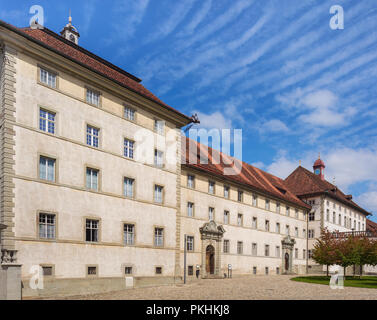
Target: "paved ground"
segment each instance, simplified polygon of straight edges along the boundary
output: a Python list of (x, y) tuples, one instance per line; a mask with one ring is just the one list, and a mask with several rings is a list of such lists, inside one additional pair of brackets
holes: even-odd
[(291, 281), (289, 276), (254, 276), (250, 277), (243, 277), (231, 279), (213, 280), (202, 280), (197, 282), (193, 282), (186, 285), (168, 286), (135, 289), (119, 292), (70, 297), (63, 299), (106, 300), (168, 300), (172, 299), (187, 300), (273, 300), (280, 299), (295, 300), (300, 299), (307, 300), (311, 299), (318, 300), (336, 300), (377, 299), (377, 289), (353, 288), (346, 287), (342, 290), (332, 290), (329, 286)]

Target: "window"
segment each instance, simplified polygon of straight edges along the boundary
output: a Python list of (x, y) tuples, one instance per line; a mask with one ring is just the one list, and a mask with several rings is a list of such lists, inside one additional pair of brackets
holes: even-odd
[(161, 186), (155, 185), (155, 190), (154, 195), (155, 193), (154, 200), (157, 204), (158, 203), (162, 204), (163, 202), (163, 187)]
[(309, 215), (309, 221), (315, 221), (315, 213), (314, 212), (310, 212)]
[(40, 81), (45, 84), (52, 88), (56, 88), (57, 84), (56, 78), (57, 80), (57, 76), (56, 74), (41, 68), (40, 69)]
[(242, 226), (243, 224), (243, 215), (242, 214), (238, 214), (237, 220), (237, 224), (238, 226)]
[(329, 209), (327, 209), (326, 214), (326, 221), (330, 222), (328, 221), (330, 221), (330, 213)]
[(39, 129), (42, 131), (52, 134), (55, 134), (55, 122), (56, 114), (42, 109), (40, 109), (39, 125)]
[(100, 103), (100, 95), (99, 93), (94, 91), (90, 89), (87, 89), (86, 94), (86, 99), (87, 103), (94, 105), (98, 107)]
[(129, 198), (133, 198), (134, 196), (134, 184), (135, 180), (130, 178), (124, 178), (124, 196)]
[(295, 248), (295, 259), (298, 259), (298, 250), (299, 249)]
[(87, 275), (90, 276), (96, 276), (97, 274), (97, 267), (93, 266), (88, 266), (87, 269)]
[(187, 251), (194, 251), (194, 237), (192, 236), (187, 236)]
[(237, 254), (243, 254), (243, 242), (238, 241), (237, 244)]
[(195, 177), (192, 175), (188, 175), (187, 182), (187, 187), (190, 188), (194, 188), (195, 186)]
[(211, 181), (209, 181), (209, 192), (210, 194), (214, 194), (215, 192), (215, 182)]
[(276, 203), (276, 213), (280, 214), (280, 210), (281, 206), (280, 208), (280, 203)]
[(253, 274), (256, 275), (257, 273), (257, 267), (253, 267)]
[(188, 266), (188, 276), (193, 276), (194, 274), (194, 270), (193, 266)]
[(303, 259), (306, 259), (306, 251), (307, 250), (303, 249)]
[(270, 210), (270, 200), (268, 199), (266, 199), (265, 204), (265, 208), (266, 210)]
[(252, 243), (252, 254), (253, 256), (257, 256), (257, 244), (256, 243)]
[(90, 168), (87, 168), (86, 171), (86, 188), (90, 190), (98, 191), (99, 189), (98, 178), (99, 174), (99, 170)]
[(98, 242), (99, 221), (97, 220), (86, 219), (86, 241), (89, 242)]
[(338, 220), (338, 224), (341, 225), (341, 214), (339, 214), (338, 218), (339, 216)]
[(299, 232), (298, 227), (295, 227), (295, 237), (298, 237), (299, 236)]
[(276, 269), (276, 274), (279, 275), (280, 273), (280, 268), (278, 266)]
[(276, 246), (276, 253), (275, 251), (276, 257), (278, 257), (279, 259), (280, 255), (280, 246)]
[(267, 267), (265, 267), (265, 274), (268, 275), (269, 273), (269, 268)]
[(156, 149), (155, 152), (154, 161), (154, 165), (157, 167), (162, 168), (164, 164), (163, 157), (164, 157), (164, 153), (163, 152)]
[(56, 216), (52, 214), (39, 213), (39, 237), (45, 239), (55, 239), (56, 235)]
[(229, 186), (224, 186), (224, 198), (229, 198), (229, 188), (230, 190)]
[(299, 217), (299, 210), (297, 209), (295, 209), (295, 218), (298, 219)]
[(347, 217), (344, 217), (344, 227), (347, 227)]
[(276, 233), (280, 234), (280, 223), (276, 223), (276, 231), (275, 229)]
[(308, 237), (309, 239), (313, 239), (315, 234), (314, 229), (309, 229), (308, 232)]
[(133, 141), (126, 139), (124, 139), (124, 155), (125, 157), (130, 159), (134, 159), (134, 147), (135, 143)]
[(223, 252), (225, 253), (229, 253), (230, 245), (230, 241), (228, 240), (224, 240), (223, 243)]
[(43, 276), (53, 276), (53, 267), (51, 266), (42, 266)]
[(289, 216), (290, 214), (290, 209), (287, 205), (286, 210), (286, 215)]
[(154, 237), (154, 245), (157, 247), (162, 247), (164, 243), (164, 229), (162, 228), (155, 228)]
[(312, 259), (312, 250), (308, 250), (308, 259)]
[(243, 191), (238, 190), (238, 202), (243, 202)]
[(286, 235), (289, 235), (290, 233), (290, 229), (289, 225), (286, 225)]
[(229, 224), (229, 211), (224, 211), (224, 224)]
[(303, 237), (306, 238), (307, 237), (306, 230), (307, 229), (303, 229)]
[(90, 146), (97, 148), (99, 147), (99, 129), (95, 128), (91, 126), (87, 125), (87, 145)]
[(164, 128), (165, 124), (164, 121), (160, 120), (155, 120), (154, 127), (155, 132), (157, 132), (159, 134), (163, 135), (164, 133)]
[(265, 255), (267, 258), (270, 254), (269, 252), (270, 248), (269, 245), (265, 245)]
[(133, 273), (133, 268), (130, 266), (126, 266), (125, 269), (125, 275), (132, 275)]
[(257, 205), (257, 195), (253, 194), (252, 199), (252, 205), (256, 207)]
[(162, 267), (156, 267), (155, 270), (155, 274), (160, 275), (162, 274)]
[(270, 224), (269, 220), (266, 220), (265, 223), (265, 230), (269, 232), (270, 230)]
[(333, 212), (333, 222), (335, 225), (336, 221), (336, 214), (337, 213)]
[(258, 218), (254, 217), (252, 219), (252, 227), (253, 229), (257, 229), (257, 219)]
[(131, 224), (124, 224), (124, 244), (127, 245), (134, 245), (135, 243), (135, 225)]
[(45, 156), (40, 156), (39, 172), (39, 176), (41, 180), (47, 180), (45, 181), (55, 182), (55, 168), (56, 160), (51, 158), (43, 157)]
[(358, 222), (358, 231), (362, 231), (360, 229), (360, 222)]
[(188, 217), (193, 217), (194, 215), (194, 203), (188, 202), (187, 207), (187, 213)]
[(124, 118), (130, 120), (130, 121), (134, 121), (135, 119), (135, 110), (127, 106), (125, 106), (124, 109)]
[(214, 219), (214, 208), (210, 207), (209, 206), (208, 218), (209, 216), (209, 221), (213, 221)]

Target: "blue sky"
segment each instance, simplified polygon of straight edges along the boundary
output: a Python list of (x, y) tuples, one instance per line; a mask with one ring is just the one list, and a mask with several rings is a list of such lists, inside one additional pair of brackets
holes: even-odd
[[(0, 19), (19, 26), (27, 26), (30, 18), (29, 8), (36, 3), (45, 8), (45, 26), (57, 32), (67, 23), (68, 10), (72, 9), (73, 23), (81, 34), (80, 45), (143, 79), (143, 84), (168, 104), (189, 115), (198, 113), (204, 127), (243, 128), (243, 159), (284, 179), (301, 161), (309, 170), (320, 153), (327, 166), (326, 177), (331, 182), (335, 179), (336, 184), (368, 210), (377, 213), (377, 6), (376, 0), (350, 1), (278, 0), (236, 0), (232, 1), (214, 0), (123, 0), (105, 1), (93, 0), (71, 1), (9, 1), (1, 0)], [(332, 30), (329, 26), (331, 5), (343, 6), (345, 23), (343, 30)]]

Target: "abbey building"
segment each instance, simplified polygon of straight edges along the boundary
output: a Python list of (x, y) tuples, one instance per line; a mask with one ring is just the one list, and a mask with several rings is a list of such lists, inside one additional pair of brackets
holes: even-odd
[[(223, 278), (231, 267), (233, 275), (256, 275), (303, 274), (317, 267), (311, 259), (312, 245), (323, 227), (341, 231), (365, 231), (368, 212), (352, 201), (352, 196), (343, 194), (338, 188), (325, 180), (324, 173), (325, 165), (321, 159), (316, 162), (312, 172), (299, 166), (285, 181), (244, 162), (238, 175), (224, 175), (225, 164), (211, 161), (216, 153), (221, 158), (227, 158), (215, 150), (208, 150), (209, 164), (189, 161), (193, 151), (203, 150), (203, 146), (182, 136), (180, 130), (195, 120), (166, 104), (144, 87), (141, 80), (79, 46), (79, 34), (70, 21), (59, 35), (47, 29), (17, 28), (0, 20), (0, 98), (0, 222), (1, 242), (0, 299), (8, 292), (19, 292), (21, 285), (9, 279), (22, 279), (22, 295), (27, 297), (112, 291), (129, 287), (181, 283), (185, 268), (188, 277)], [(42, 269), (43, 289), (33, 286), (33, 278)], [(146, 136), (152, 143), (147, 149), (142, 142)], [(165, 148), (161, 141), (169, 141), (169, 148)], [(138, 161), (143, 154), (149, 161)]]

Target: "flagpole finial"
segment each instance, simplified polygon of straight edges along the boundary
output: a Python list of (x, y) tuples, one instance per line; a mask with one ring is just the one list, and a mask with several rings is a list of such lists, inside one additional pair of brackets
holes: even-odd
[(73, 23), (72, 22), (71, 9), (69, 9), (69, 23)]

